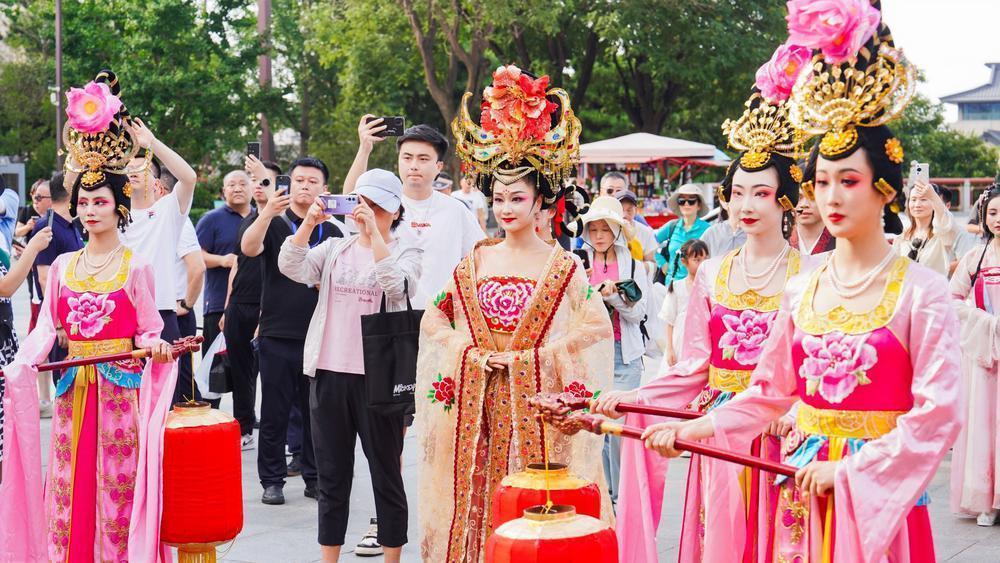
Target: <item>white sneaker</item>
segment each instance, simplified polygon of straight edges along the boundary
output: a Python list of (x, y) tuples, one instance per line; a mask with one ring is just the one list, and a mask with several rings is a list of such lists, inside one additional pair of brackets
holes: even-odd
[(46, 401), (42, 400), (44, 401), (40, 401), (39, 408), (40, 418), (44, 419), (47, 418), (52, 418), (53, 414), (53, 406), (51, 401)]
[(241, 450), (244, 451), (251, 450), (255, 449), (255, 440), (252, 434), (242, 435), (241, 442)]
[(993, 526), (996, 522), (998, 514), (998, 510), (993, 510), (989, 512), (980, 513), (977, 518), (977, 525), (984, 527), (989, 527)]
[(371, 518), (369, 528), (362, 538), (361, 542), (356, 546), (355, 553), (357, 556), (368, 557), (382, 555), (383, 551), (382, 546), (378, 543), (377, 536), (377, 518)]

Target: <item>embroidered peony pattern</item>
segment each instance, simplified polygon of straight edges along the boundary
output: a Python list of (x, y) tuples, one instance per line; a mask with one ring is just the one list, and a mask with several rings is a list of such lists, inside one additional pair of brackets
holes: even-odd
[(109, 298), (109, 294), (96, 294), (85, 292), (78, 296), (70, 297), (68, 303), (70, 310), (66, 320), (70, 327), (70, 334), (78, 334), (86, 338), (92, 338), (100, 332), (111, 320), (111, 314), (115, 309), (116, 303)]
[(806, 393), (811, 396), (818, 391), (820, 396), (831, 403), (839, 403), (849, 396), (857, 386), (872, 383), (866, 374), (877, 362), (877, 349), (867, 342), (869, 334), (849, 335), (836, 331), (819, 336), (806, 335), (801, 342), (805, 357), (799, 369), (799, 376), (806, 379)]
[(436, 381), (432, 383), (432, 389), (429, 390), (427, 397), (430, 399), (432, 404), (438, 403), (442, 403), (445, 412), (450, 412), (456, 400), (455, 391), (455, 381), (450, 377), (443, 377), (439, 373)]
[(453, 329), (455, 326), (455, 320), (454, 301), (451, 293), (443, 289), (435, 298), (433, 302), (434, 306), (436, 307), (445, 314)]
[(535, 282), (529, 279), (516, 277), (505, 276), (485, 278), (479, 281), (477, 295), (483, 315), (490, 329), (497, 332), (513, 333), (517, 327), (522, 313), (527, 305), (533, 293)]
[(777, 313), (771, 312), (763, 313), (748, 309), (742, 311), (738, 314), (723, 314), (722, 321), (726, 330), (721, 339), (719, 344), (722, 349), (723, 359), (732, 359), (742, 365), (754, 365), (758, 362), (762, 352), (763, 345), (770, 332)]

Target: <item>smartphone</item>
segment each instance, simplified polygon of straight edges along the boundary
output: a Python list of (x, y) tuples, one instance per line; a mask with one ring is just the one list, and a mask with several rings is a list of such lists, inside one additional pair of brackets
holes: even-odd
[(405, 121), (403, 116), (383, 116), (381, 117), (374, 117), (368, 118), (366, 122), (370, 123), (375, 120), (379, 119), (383, 120), (382, 124), (386, 126), (386, 129), (376, 134), (376, 136), (384, 138), (387, 137), (397, 137), (403, 134), (405, 127)]
[(46, 226), (50, 228), (52, 228), (53, 218), (54, 214), (54, 210), (50, 208), (46, 212), (45, 218), (46, 220)]
[(930, 184), (929, 163), (920, 163), (916, 161), (911, 161), (910, 178), (911, 186), (919, 182), (925, 184)]
[(261, 143), (258, 141), (252, 141), (247, 143), (247, 155), (253, 156), (259, 159), (260, 157)]
[(588, 253), (585, 249), (576, 249), (571, 251), (578, 256), (581, 260), (584, 266), (585, 270), (590, 268), (590, 261)]
[(282, 192), (287, 194), (290, 188), (291, 182), (290, 176), (286, 175), (278, 175), (276, 178), (276, 193)]
[(351, 213), (359, 204), (359, 196), (354, 194), (321, 194), (320, 197), (323, 201), (325, 206), (325, 210), (327, 214), (338, 215), (346, 215)]

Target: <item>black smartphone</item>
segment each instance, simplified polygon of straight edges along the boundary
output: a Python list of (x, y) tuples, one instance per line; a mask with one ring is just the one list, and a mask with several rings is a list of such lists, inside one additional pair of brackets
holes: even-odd
[(386, 129), (376, 134), (376, 136), (384, 138), (387, 137), (397, 137), (403, 134), (405, 127), (405, 121), (403, 116), (383, 116), (381, 117), (374, 117), (368, 118), (366, 122), (370, 122), (379, 119), (383, 120), (382, 124), (386, 126)]
[(247, 155), (251, 155), (259, 159), (260, 157), (261, 143), (258, 141), (252, 141), (247, 143)]
[(585, 269), (590, 269), (590, 262), (589, 255), (585, 249), (576, 249), (571, 251), (578, 256), (581, 260), (583, 264)]
[(287, 194), (290, 188), (291, 182), (290, 176), (286, 175), (278, 175), (276, 178), (276, 192), (282, 192)]

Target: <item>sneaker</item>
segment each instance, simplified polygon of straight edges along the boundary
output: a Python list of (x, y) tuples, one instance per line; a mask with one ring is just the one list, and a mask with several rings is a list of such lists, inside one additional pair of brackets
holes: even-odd
[(302, 471), (302, 467), (301, 462), (298, 456), (294, 456), (291, 461), (287, 465), (287, 476), (292, 477), (301, 475)]
[(998, 514), (998, 510), (993, 510), (989, 512), (980, 513), (977, 518), (977, 525), (984, 527), (989, 527), (993, 526), (996, 522)]
[(48, 418), (52, 418), (53, 414), (53, 407), (51, 401), (40, 401), (39, 406), (39, 410), (40, 418), (44, 419)]
[(368, 557), (382, 555), (383, 551), (382, 546), (378, 543), (377, 536), (378, 530), (376, 518), (371, 518), (369, 528), (362, 538), (362, 540), (357, 544), (355, 552), (356, 556)]
[(275, 505), (283, 505), (285, 502), (281, 485), (271, 485), (266, 487), (265, 488), (261, 500), (262, 504)]
[(241, 450), (244, 451), (251, 450), (255, 449), (255, 440), (252, 434), (242, 435), (241, 442)]
[(307, 484), (304, 490), (304, 496), (308, 498), (314, 499), (318, 499), (318, 493), (316, 488), (316, 484), (310, 484), (312, 485)]

